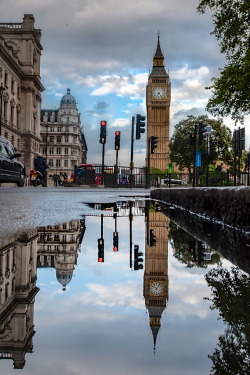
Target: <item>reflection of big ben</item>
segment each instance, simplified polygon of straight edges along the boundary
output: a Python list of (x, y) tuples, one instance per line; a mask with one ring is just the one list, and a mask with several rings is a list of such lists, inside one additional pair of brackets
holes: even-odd
[(168, 240), (167, 217), (159, 212), (149, 212), (147, 219), (147, 235), (146, 244), (145, 261), (144, 284), (144, 294), (145, 302), (149, 315), (149, 320), (154, 342), (154, 348), (155, 350), (157, 336), (161, 325), (161, 316), (166, 307), (166, 303), (168, 299)]
[[(169, 156), (169, 122), (170, 110), (171, 90), (171, 86), (168, 73), (166, 72), (164, 64), (164, 57), (161, 50), (160, 43), (158, 34), (158, 42), (156, 51), (153, 60), (153, 67), (149, 76), (146, 94), (147, 118), (147, 137), (155, 136), (158, 137), (157, 147), (154, 151), (154, 153), (150, 155), (150, 163), (149, 167), (157, 168), (163, 170), (167, 170), (170, 157)], [(151, 151), (147, 150), (147, 155)]]

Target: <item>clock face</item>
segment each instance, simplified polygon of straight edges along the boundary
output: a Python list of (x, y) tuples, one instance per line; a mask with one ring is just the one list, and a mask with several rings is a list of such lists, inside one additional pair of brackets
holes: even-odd
[(161, 99), (165, 97), (165, 91), (163, 87), (155, 87), (153, 90), (153, 97), (156, 99)]
[(163, 285), (159, 282), (153, 282), (152, 284), (151, 282), (150, 289), (150, 293), (156, 296), (158, 296), (162, 294), (163, 292)]

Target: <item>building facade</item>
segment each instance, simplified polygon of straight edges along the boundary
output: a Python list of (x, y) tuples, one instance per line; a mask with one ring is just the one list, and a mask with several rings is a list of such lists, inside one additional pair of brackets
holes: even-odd
[(57, 225), (44, 227), (38, 229), (39, 237), (38, 241), (37, 264), (37, 268), (55, 268), (57, 281), (62, 285), (63, 292), (65, 291), (67, 285), (71, 280), (73, 276), (73, 272), (77, 263), (78, 254), (80, 250), (80, 245), (86, 228), (84, 220), (74, 220), (69, 222)]
[(146, 93), (147, 121), (147, 134), (148, 140), (151, 136), (158, 137), (157, 147), (149, 158), (150, 149), (148, 144), (146, 160), (146, 165), (152, 168), (155, 168), (163, 170), (167, 170), (170, 161), (169, 142), (170, 111), (171, 91), (171, 85), (169, 76), (165, 69), (164, 58), (160, 45), (159, 34), (158, 39), (157, 48), (153, 60), (153, 66), (149, 75)]
[(42, 47), (40, 42), (41, 38), (41, 30), (34, 27), (35, 20), (32, 14), (25, 14), (22, 23), (0, 23), (0, 113), (1, 135), (8, 139), (17, 149), (23, 156), (19, 159), (24, 163), (27, 173), (33, 166), (33, 160), (35, 155), (39, 150), (41, 140), (40, 135), (40, 121), (41, 93), (44, 89), (41, 83), (40, 70), (40, 63)]
[(42, 141), (40, 150), (44, 157), (45, 157), (50, 168), (48, 172), (51, 175), (58, 175), (66, 173), (69, 178), (74, 171), (74, 167), (82, 163), (86, 163), (87, 155), (87, 147), (83, 131), (83, 127), (81, 127), (80, 113), (78, 111), (75, 98), (70, 92), (69, 87), (67, 90), (67, 94), (63, 96), (60, 102), (60, 106), (58, 110), (53, 110), (41, 109), (41, 133)]
[(37, 243), (38, 235), (35, 229), (28, 233), (24, 233), (16, 240), (0, 247), (0, 354), (0, 359), (6, 359), (13, 360), (14, 369), (22, 369), (25, 365), (25, 354), (33, 352), (33, 337), (35, 333), (34, 326), (34, 309), (35, 297), (39, 290), (36, 286), (36, 273)]

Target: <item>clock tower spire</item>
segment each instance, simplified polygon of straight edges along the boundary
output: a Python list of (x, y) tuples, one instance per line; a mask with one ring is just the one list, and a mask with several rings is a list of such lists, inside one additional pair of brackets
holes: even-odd
[(170, 104), (171, 98), (171, 85), (168, 73), (166, 72), (164, 58), (161, 48), (160, 41), (160, 35), (158, 31), (158, 36), (157, 47), (153, 59), (153, 64), (152, 69), (149, 75), (146, 93), (147, 119), (147, 137), (149, 138), (152, 136), (158, 137), (157, 147), (151, 155), (149, 159), (150, 161), (148, 165), (148, 156), (150, 152), (150, 148), (148, 147), (146, 160), (146, 164), (151, 168), (154, 167), (166, 171), (170, 160), (169, 149)]

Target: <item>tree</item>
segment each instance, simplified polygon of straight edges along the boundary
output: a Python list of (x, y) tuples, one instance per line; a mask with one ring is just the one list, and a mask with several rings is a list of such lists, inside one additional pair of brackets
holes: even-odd
[(206, 89), (211, 89), (213, 94), (211, 98), (208, 102), (207, 109), (211, 114), (218, 116), (226, 116), (231, 115), (233, 120), (243, 123), (244, 116), (250, 112), (250, 42), (249, 23), (250, 19), (249, 4), (249, 0), (201, 0), (197, 9), (198, 13), (203, 14), (208, 9), (214, 12), (212, 16), (215, 28), (212, 34), (218, 39), (221, 52), (226, 55), (227, 65), (222, 69), (219, 78), (212, 78), (213, 85)]
[(191, 235), (183, 229), (175, 224), (173, 221), (170, 221), (169, 230), (170, 228), (169, 235), (170, 242), (173, 248), (173, 254), (175, 258), (179, 260), (180, 263), (185, 264), (187, 268), (199, 267), (200, 268), (206, 268), (212, 264), (218, 264), (220, 261), (220, 255), (215, 252), (216, 251), (211, 251), (211, 260), (205, 260), (200, 256), (203, 251), (202, 244), (201, 242), (197, 240)]
[(213, 269), (206, 274), (205, 278), (212, 293), (210, 298), (205, 298), (212, 302), (211, 309), (218, 309), (220, 318), (227, 324), (224, 334), (219, 337), (218, 343), (212, 355), (209, 356), (213, 363), (211, 374), (216, 375), (226, 374), (224, 375), (237, 375), (250, 373), (250, 322), (249, 318), (250, 300), (250, 280), (249, 276), (236, 267), (232, 267), (230, 271), (223, 268), (217, 268)]
[[(205, 123), (213, 128), (210, 137), (210, 152), (207, 159), (208, 164), (214, 164), (217, 160), (221, 160), (227, 164), (232, 165), (233, 161), (233, 157), (231, 149), (231, 141), (232, 137), (231, 130), (224, 125), (221, 120), (217, 120), (209, 119), (208, 116), (188, 116), (188, 118), (179, 122), (175, 127), (175, 130), (171, 139), (170, 145), (171, 153), (171, 161), (179, 165), (180, 170), (187, 168), (190, 174), (193, 166), (194, 158), (194, 148), (192, 144), (190, 144), (190, 133), (194, 133), (194, 126), (200, 122)], [(204, 155), (206, 151), (204, 143), (201, 149)], [(204, 160), (203, 167), (205, 167), (205, 157)]]

